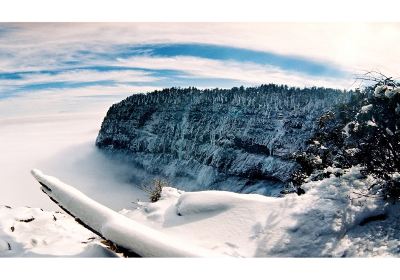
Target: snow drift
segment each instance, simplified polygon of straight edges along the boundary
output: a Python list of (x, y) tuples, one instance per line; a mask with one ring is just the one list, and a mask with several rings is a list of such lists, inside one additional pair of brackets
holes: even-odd
[(121, 247), (144, 257), (190, 257), (217, 256), (214, 252), (207, 250), (168, 236), (155, 230), (134, 221), (118, 213), (91, 199), (76, 189), (64, 183), (53, 177), (44, 175), (40, 170), (32, 170), (32, 174), (42, 186), (42, 191), (69, 213), (78, 219), (85, 225), (105, 239), (109, 240)]
[(395, 232), (400, 226), (397, 206), (389, 205), (379, 199), (362, 195), (374, 181), (371, 177), (362, 179), (358, 166), (344, 171), (344, 175), (339, 178), (333, 175), (325, 180), (309, 182), (303, 185), (306, 191), (305, 195), (290, 194), (280, 198), (251, 194), (240, 194), (222, 191), (185, 192), (172, 188), (164, 188), (161, 198), (157, 203), (141, 202), (136, 209), (126, 209), (120, 212), (140, 223), (150, 226), (161, 232), (215, 251), (221, 254), (237, 257), (344, 257), (367, 256), (398, 256), (400, 245), (399, 234)]

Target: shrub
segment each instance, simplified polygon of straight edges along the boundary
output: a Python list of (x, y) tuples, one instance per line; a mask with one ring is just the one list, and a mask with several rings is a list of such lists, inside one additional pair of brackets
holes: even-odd
[(146, 184), (141, 186), (140, 188), (148, 194), (150, 202), (157, 202), (161, 197), (162, 189), (167, 186), (168, 186), (168, 183), (158, 178), (157, 178), (150, 184)]
[[(315, 134), (308, 142), (308, 146), (305, 151), (297, 153), (294, 157), (301, 168), (292, 177), (293, 185), (300, 185), (312, 174), (310, 178), (318, 180), (324, 178), (320, 171), (327, 167), (346, 168), (357, 165), (361, 165), (363, 175), (371, 175), (376, 178), (378, 182), (371, 191), (375, 194), (379, 194), (385, 199), (396, 200), (400, 198), (400, 181), (399, 177), (400, 167), (400, 84), (392, 79), (386, 77), (378, 79), (366, 77), (377, 83), (373, 86), (367, 87), (358, 95), (352, 98), (349, 103), (337, 106), (334, 112), (329, 112), (321, 116)], [(316, 157), (320, 161), (315, 161)]]

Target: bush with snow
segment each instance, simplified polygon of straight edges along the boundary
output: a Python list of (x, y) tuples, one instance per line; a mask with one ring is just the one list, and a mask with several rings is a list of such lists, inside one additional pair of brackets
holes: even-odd
[(301, 169), (293, 178), (293, 183), (302, 184), (310, 175), (315, 174), (310, 178), (321, 179), (329, 175), (322, 170), (327, 167), (348, 168), (358, 165), (363, 166), (363, 174), (367, 175), (372, 174), (378, 181), (370, 190), (373, 194), (377, 194), (386, 199), (400, 199), (400, 180), (394, 179), (393, 175), (400, 171), (400, 115), (398, 111), (400, 100), (400, 84), (388, 78), (378, 82), (373, 86), (367, 87), (356, 96), (348, 103), (337, 106), (333, 113), (323, 115), (320, 119), (318, 130), (310, 141), (306, 151), (295, 155), (297, 162), (301, 165)]

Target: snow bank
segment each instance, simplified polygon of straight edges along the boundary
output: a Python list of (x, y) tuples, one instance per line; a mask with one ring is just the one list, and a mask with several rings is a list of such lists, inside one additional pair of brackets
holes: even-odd
[[(184, 192), (171, 188), (164, 188), (161, 199), (155, 203), (140, 203), (136, 209), (124, 209), (121, 213), (136, 221), (184, 241), (190, 242), (225, 255), (241, 257), (311, 257), (372, 256), (376, 255), (372, 245), (366, 246), (362, 243), (362, 231), (381, 222), (383, 227), (393, 228), (393, 220), (389, 214), (388, 206), (381, 200), (363, 195), (369, 186), (375, 182), (372, 178), (362, 178), (359, 168), (355, 167), (349, 170), (345, 170), (340, 178), (333, 175), (321, 181), (310, 182), (302, 186), (306, 191), (305, 195), (290, 194), (282, 198), (278, 198), (218, 191)], [(383, 242), (387, 246), (379, 245), (381, 255), (399, 255), (400, 242), (397, 234), (392, 234), (390, 241), (377, 238), (376, 242)], [(368, 240), (372, 240), (371, 230), (367, 230)]]
[(217, 256), (213, 251), (204, 249), (178, 239), (170, 237), (151, 228), (136, 222), (110, 209), (86, 196), (74, 188), (53, 177), (44, 175), (40, 170), (32, 170), (32, 174), (42, 185), (42, 191), (59, 204), (63, 208), (67, 210), (71, 215), (78, 218), (86, 225), (103, 237), (128, 250), (145, 257), (186, 257)]
[(88, 230), (76, 223), (74, 219), (60, 212), (50, 212), (35, 208), (24, 207), (12, 208), (8, 206), (0, 206), (0, 257), (113, 257), (118, 256), (100, 243), (100, 239)]

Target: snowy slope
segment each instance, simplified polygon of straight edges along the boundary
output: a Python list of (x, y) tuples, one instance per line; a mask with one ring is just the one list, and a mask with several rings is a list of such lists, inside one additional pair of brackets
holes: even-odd
[(22, 207), (12, 208), (9, 206), (0, 206), (0, 257), (115, 257), (116, 255), (101, 244), (99, 238), (91, 232), (78, 224), (74, 219), (65, 214), (58, 212), (50, 212), (37, 208)]
[(92, 200), (72, 187), (65, 184), (53, 177), (47, 176), (36, 170), (32, 173), (38, 181), (43, 183), (51, 189), (42, 188), (46, 193), (74, 215), (106, 238), (125, 248), (129, 248), (142, 256), (209, 256), (222, 255), (238, 257), (343, 257), (366, 256), (400, 256), (400, 217), (397, 205), (390, 205), (378, 198), (363, 195), (374, 181), (371, 177), (363, 178), (358, 167), (352, 167), (340, 177), (333, 176), (320, 181), (309, 182), (303, 185), (306, 194), (299, 196), (291, 194), (281, 198), (263, 196), (255, 194), (243, 194), (221, 191), (185, 192), (169, 187), (164, 187), (160, 201), (155, 203), (139, 202), (135, 208), (122, 210), (119, 214)]
[(184, 192), (171, 188), (164, 188), (161, 200), (156, 203), (140, 203), (137, 209), (126, 209), (121, 212), (132, 219), (152, 227), (167, 234), (212, 250), (222, 254), (245, 257), (309, 257), (376, 256), (398, 256), (400, 252), (400, 244), (398, 228), (400, 228), (399, 215), (393, 208), (380, 200), (360, 195), (374, 182), (371, 178), (361, 179), (359, 168), (351, 168), (341, 179), (333, 176), (322, 181), (312, 182), (305, 184), (306, 194), (301, 196), (290, 194), (283, 198), (266, 197), (254, 194), (238, 194), (220, 191)]

